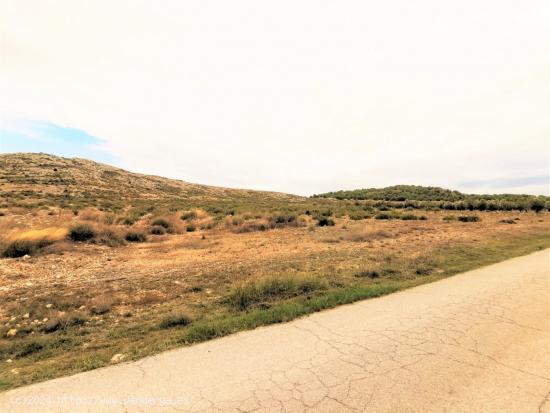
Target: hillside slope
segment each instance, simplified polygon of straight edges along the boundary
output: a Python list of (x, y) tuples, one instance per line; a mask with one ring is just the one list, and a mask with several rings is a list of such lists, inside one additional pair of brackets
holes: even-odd
[(229, 204), (233, 202), (264, 204), (299, 201), (302, 197), (280, 193), (216, 187), (189, 183), (183, 181), (129, 172), (115, 167), (79, 158), (64, 158), (46, 154), (17, 153), (0, 155), (0, 190), (2, 201), (1, 207), (21, 206), (25, 207), (46, 206), (56, 206), (64, 208), (77, 208), (89, 206), (95, 206), (110, 210), (124, 208), (128, 206), (147, 206), (184, 207), (188, 204), (208, 204), (214, 202)]

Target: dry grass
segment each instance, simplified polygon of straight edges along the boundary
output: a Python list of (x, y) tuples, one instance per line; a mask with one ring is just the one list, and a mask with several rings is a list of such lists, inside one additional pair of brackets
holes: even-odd
[(15, 258), (36, 253), (46, 247), (65, 238), (68, 232), (67, 228), (57, 227), (50, 227), (52, 228), (37, 229), (22, 231), (24, 232), (13, 231), (1, 240), (1, 255), (4, 257)]

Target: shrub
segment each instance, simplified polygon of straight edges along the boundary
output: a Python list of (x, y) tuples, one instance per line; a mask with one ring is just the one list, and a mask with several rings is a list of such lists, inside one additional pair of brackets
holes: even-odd
[(186, 231), (189, 232), (194, 232), (196, 230), (196, 226), (192, 224), (191, 224), (187, 226)]
[(47, 321), (42, 327), (42, 331), (46, 333), (51, 333), (60, 330), (64, 330), (69, 327), (74, 326), (80, 326), (84, 324), (88, 320), (85, 316), (79, 313), (77, 313), (70, 316), (62, 316), (53, 318)]
[(284, 277), (282, 278), (276, 278), (260, 281), (254, 281), (237, 287), (233, 289), (227, 298), (227, 302), (233, 307), (239, 310), (244, 310), (250, 307), (269, 301), (279, 300), (312, 293), (316, 291), (328, 289), (328, 284), (323, 280), (315, 278), (302, 278)]
[(443, 217), (443, 221), (446, 222), (455, 221), (457, 219), (456, 216), (452, 215), (448, 215)]
[(545, 208), (545, 204), (542, 200), (538, 199), (533, 199), (535, 200), (532, 200), (530, 205), (530, 209), (538, 213), (544, 209)]
[(166, 230), (164, 227), (156, 225), (157, 226), (153, 226), (150, 231), (152, 233), (150, 234), (158, 235), (162, 235), (166, 234)]
[(113, 247), (121, 245), (124, 245), (124, 240), (118, 233), (108, 227), (97, 232), (95, 237), (93, 241), (94, 243), (103, 244)]
[(192, 322), (191, 318), (184, 314), (175, 314), (167, 317), (160, 322), (159, 327), (165, 329), (176, 327), (182, 327), (188, 325)]
[(191, 221), (197, 218), (197, 212), (195, 211), (187, 211), (183, 213), (180, 218), (183, 220)]
[(135, 231), (131, 231), (127, 233), (126, 233), (125, 237), (126, 241), (131, 242), (144, 242), (148, 239), (144, 233)]
[(376, 214), (374, 218), (378, 220), (390, 220), (394, 218), (394, 216), (388, 213), (384, 212), (382, 213), (380, 213)]
[(69, 235), (70, 239), (74, 241), (78, 241), (82, 242), (91, 240), (96, 236), (96, 232), (90, 225), (86, 224), (78, 224), (70, 228)]
[(461, 222), (478, 222), (480, 221), (480, 217), (476, 215), (468, 215), (464, 216), (459, 216), (458, 219)]
[(160, 226), (164, 228), (167, 232), (172, 233), (174, 230), (172, 223), (167, 220), (163, 218), (158, 218), (154, 220), (153, 220), (151, 224), (153, 226)]
[(517, 222), (513, 219), (504, 219), (499, 221), (500, 223), (513, 224), (517, 224)]
[(40, 240), (27, 240), (23, 239), (17, 240), (7, 242), (7, 245), (2, 252), (2, 257), (9, 258), (15, 258), (22, 257), (26, 255), (31, 255), (40, 249), (46, 246), (51, 244), (52, 242), (44, 239)]
[(367, 213), (363, 213), (359, 212), (360, 213), (351, 213), (349, 214), (349, 218), (352, 220), (360, 220), (367, 219), (371, 217), (371, 215)]
[(399, 217), (402, 220), (418, 220), (421, 218), (413, 214), (404, 214)]
[(30, 342), (25, 344), (17, 354), (17, 357), (20, 358), (24, 357), (40, 352), (44, 347), (44, 345), (37, 341), (32, 341)]
[(95, 315), (99, 315), (107, 313), (111, 310), (115, 303), (115, 301), (113, 297), (109, 295), (103, 295), (94, 298), (89, 302), (90, 313)]
[(322, 227), (325, 226), (333, 226), (335, 225), (335, 221), (330, 218), (324, 217), (319, 217), (318, 220), (318, 226)]
[(364, 270), (355, 274), (355, 277), (360, 278), (378, 278), (380, 275), (381, 274), (377, 271), (371, 270)]

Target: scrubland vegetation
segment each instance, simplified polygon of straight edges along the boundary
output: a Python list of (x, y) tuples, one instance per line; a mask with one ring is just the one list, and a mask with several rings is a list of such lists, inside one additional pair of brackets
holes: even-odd
[[(485, 199), (486, 207), (468, 207), (469, 196), (436, 188), (400, 187), (366, 192), (365, 199), (307, 198), (282, 194), (215, 188), (134, 174), (86, 161), (27, 154), (2, 156), (0, 236), (0, 390), (106, 365), (121, 353), (126, 360), (268, 324), (282, 322), (323, 309), (389, 293), (550, 246), (550, 216), (546, 198), (522, 197), (524, 208), (496, 209), (488, 204), (510, 202), (510, 198)], [(445, 207), (450, 201), (456, 208)]]

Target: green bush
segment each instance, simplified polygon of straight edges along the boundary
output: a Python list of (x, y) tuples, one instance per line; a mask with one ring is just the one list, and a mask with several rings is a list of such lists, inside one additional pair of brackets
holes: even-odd
[(196, 231), (196, 226), (192, 224), (191, 224), (187, 226), (186, 229), (187, 232), (192, 232)]
[(448, 216), (444, 216), (443, 219), (444, 222), (448, 222), (455, 221), (457, 219), (456, 216), (452, 215), (446, 215)]
[(126, 241), (131, 242), (144, 242), (148, 239), (144, 233), (135, 231), (131, 231), (131, 232), (126, 233), (125, 237)]
[(392, 214), (384, 212), (383, 212), (375, 215), (374, 218), (378, 220), (389, 220), (394, 219), (394, 216)]
[(90, 225), (86, 224), (78, 224), (70, 228), (69, 235), (70, 239), (74, 241), (78, 241), (82, 242), (91, 240), (96, 236), (96, 232)]

